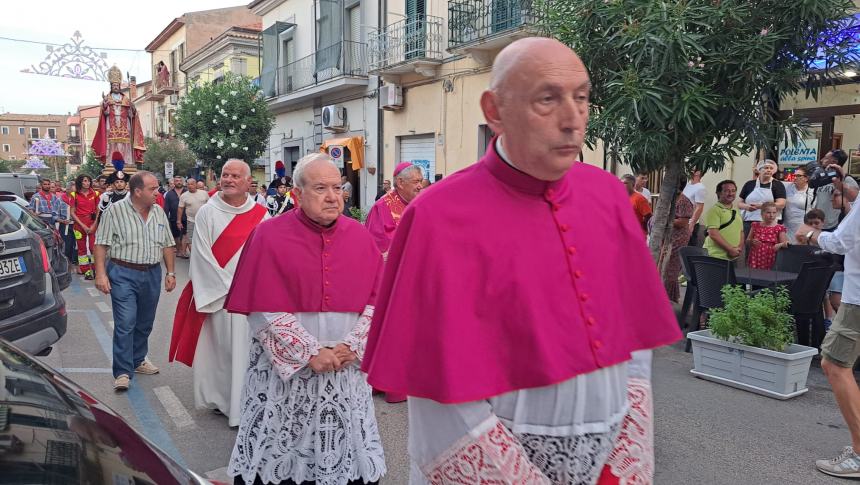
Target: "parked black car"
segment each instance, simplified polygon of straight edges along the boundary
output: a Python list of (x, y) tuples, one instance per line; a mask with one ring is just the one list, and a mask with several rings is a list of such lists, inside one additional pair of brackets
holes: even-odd
[(55, 276), (52, 271), (46, 247), (41, 238), (0, 207), (0, 336), (28, 352), (38, 354), (47, 350), (66, 333), (67, 317), (65, 303)]
[(116, 484), (201, 485), (213, 483), (186, 469), (136, 431), (115, 412), (61, 374), (0, 339), (0, 420), (0, 482), (19, 484)]
[(56, 228), (49, 225), (33, 213), (24, 199), (18, 196), (4, 193), (0, 193), (0, 208), (4, 209), (26, 227), (40, 236), (47, 249), (53, 272), (57, 279), (60, 291), (65, 290), (70, 285), (72, 276), (68, 259), (65, 255), (64, 248), (65, 243)]

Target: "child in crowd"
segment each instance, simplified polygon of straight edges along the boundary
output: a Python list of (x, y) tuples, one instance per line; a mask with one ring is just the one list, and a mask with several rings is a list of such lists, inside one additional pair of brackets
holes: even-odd
[(758, 269), (770, 269), (774, 266), (777, 251), (790, 245), (785, 225), (777, 224), (778, 211), (774, 202), (766, 202), (761, 205), (762, 222), (753, 222), (747, 239), (750, 249), (747, 263), (748, 267)]
[[(804, 224), (811, 227), (816, 230), (822, 230), (824, 222), (825, 216), (824, 212), (820, 209), (812, 209), (804, 215)], [(793, 240), (795, 236), (794, 234), (789, 235), (789, 239)]]

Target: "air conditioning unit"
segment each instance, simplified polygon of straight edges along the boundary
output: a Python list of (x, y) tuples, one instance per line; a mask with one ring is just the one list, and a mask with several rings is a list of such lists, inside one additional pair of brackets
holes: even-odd
[(178, 104), (179, 100), (179, 98), (178, 94), (173, 94), (169, 96), (169, 103), (174, 105)]
[(385, 110), (398, 110), (404, 108), (403, 99), (403, 92), (401, 86), (394, 84), (387, 84), (379, 88), (380, 107)]
[(322, 111), (322, 122), (323, 128), (332, 131), (345, 131), (347, 126), (347, 115), (346, 108), (338, 105), (330, 105), (324, 107)]

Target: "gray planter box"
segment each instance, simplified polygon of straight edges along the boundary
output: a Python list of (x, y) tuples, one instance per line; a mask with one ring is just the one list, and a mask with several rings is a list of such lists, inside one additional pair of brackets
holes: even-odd
[(806, 382), (812, 357), (818, 353), (817, 349), (792, 343), (783, 353), (730, 342), (713, 337), (707, 329), (687, 334), (691, 340), (694, 363), (694, 369), (690, 372), (698, 377), (781, 400), (792, 398), (807, 392)]

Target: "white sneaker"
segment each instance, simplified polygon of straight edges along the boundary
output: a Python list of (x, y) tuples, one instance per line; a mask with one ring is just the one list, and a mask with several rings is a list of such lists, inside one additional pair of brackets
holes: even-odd
[(817, 460), (815, 463), (817, 469), (826, 474), (837, 477), (848, 478), (860, 478), (860, 457), (854, 451), (852, 446), (846, 446), (842, 451), (840, 455), (833, 459), (829, 460)]

